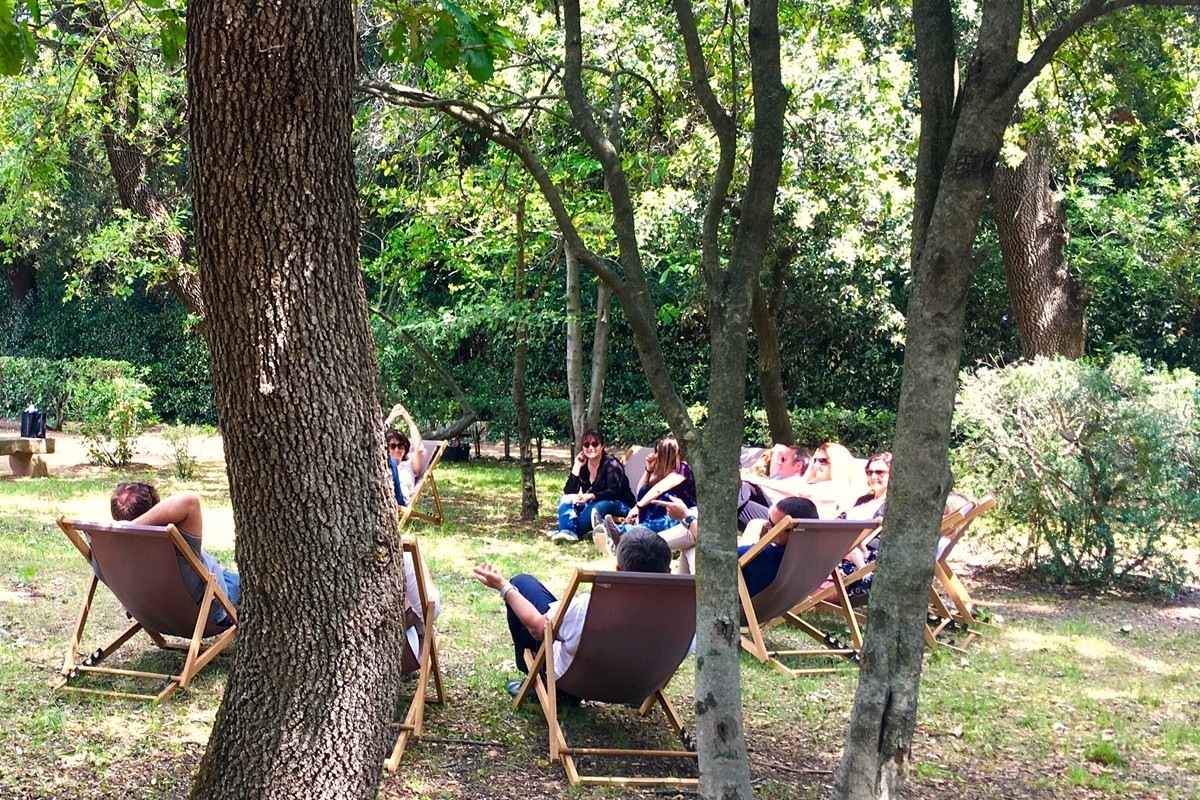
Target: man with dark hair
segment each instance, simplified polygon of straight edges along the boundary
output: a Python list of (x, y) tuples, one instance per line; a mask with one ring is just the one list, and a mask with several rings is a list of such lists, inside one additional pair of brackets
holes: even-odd
[[(193, 492), (183, 492), (160, 501), (158, 491), (153, 485), (143, 482), (119, 483), (109, 500), (113, 520), (129, 522), (133, 524), (163, 527), (173, 524), (204, 564), (206, 569), (216, 577), (232, 605), (237, 606), (240, 593), (240, 577), (238, 573), (224, 570), (213, 558), (202, 550), (201, 541), (203, 530), (202, 511), (199, 495)], [(176, 560), (189, 595), (198, 605), (203, 601), (205, 580), (197, 574), (184, 557), (177, 553)], [(214, 603), (210, 615), (215, 624), (227, 626), (232, 622), (220, 604)]]
[[(507, 581), (491, 564), (481, 564), (473, 569), (475, 577), (483, 584), (498, 591), (506, 606), (506, 615), (514, 646), (517, 667), (522, 672), (528, 672), (522, 653), (527, 649), (536, 653), (544, 639), (546, 623), (557, 611), (558, 600), (538, 579), (526, 574), (520, 574)], [(617, 570), (629, 572), (669, 573), (671, 557), (670, 547), (656, 532), (636, 525), (621, 536), (617, 551)], [(555, 633), (553, 656), (555, 677), (561, 677), (573, 661), (582, 632), (590, 596), (574, 596)], [(515, 696), (522, 684), (522, 680), (514, 680), (507, 683), (508, 691)], [(578, 699), (560, 692), (561, 703), (578, 704)]]
[[(749, 595), (753, 597), (771, 584), (779, 571), (789, 534), (785, 532), (772, 543), (763, 548), (754, 559), (743, 567), (743, 573)], [(786, 517), (794, 519), (818, 519), (818, 514), (815, 504), (810, 500), (800, 497), (789, 497), (778, 502), (768, 510), (768, 528), (773, 527)], [(738, 559), (753, 546), (743, 545), (738, 547)]]

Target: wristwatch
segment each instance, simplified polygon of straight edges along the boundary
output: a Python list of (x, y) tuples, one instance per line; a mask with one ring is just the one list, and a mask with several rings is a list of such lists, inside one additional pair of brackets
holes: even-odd
[(690, 528), (692, 524), (697, 521), (697, 516), (692, 514), (688, 514), (683, 518), (682, 523), (684, 527)]

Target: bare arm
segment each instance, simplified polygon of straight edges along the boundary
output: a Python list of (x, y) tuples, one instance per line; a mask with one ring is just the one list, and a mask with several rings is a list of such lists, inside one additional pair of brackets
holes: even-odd
[(544, 639), (547, 618), (542, 614), (518, 591), (490, 564), (482, 564), (473, 568), (473, 575), (484, 585), (501, 592), (505, 602), (533, 637), (540, 642)]
[(403, 417), (408, 427), (410, 444), (408, 457), (415, 475), (419, 477), (424, 467), (425, 451), (423, 440), (418, 427), (403, 403), (397, 403), (392, 409), (384, 425), (390, 427), (396, 418)]
[(202, 538), (203, 530), (201, 505), (199, 495), (194, 492), (180, 492), (165, 499), (131, 522), (134, 524), (156, 526), (174, 525), (182, 532), (197, 538)]

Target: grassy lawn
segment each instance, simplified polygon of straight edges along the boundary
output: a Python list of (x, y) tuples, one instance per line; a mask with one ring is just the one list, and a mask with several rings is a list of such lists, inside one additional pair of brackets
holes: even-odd
[[(1098, 598), (1022, 586), (998, 572), (976, 572), (972, 592), (1004, 620), (964, 655), (942, 648), (930, 654), (925, 670), (908, 797), (1136, 797), (1191, 798), (1200, 796), (1200, 617), (1195, 590), (1177, 605), (1133, 598)], [(135, 702), (54, 693), (51, 687), (88, 578), (87, 568), (53, 522), (59, 514), (106, 519), (108, 491), (123, 475), (0, 482), (0, 713), (6, 721), (0, 734), (0, 798), (182, 798), (206, 742), (231, 661), (221, 657), (186, 691), (158, 707)], [(548, 762), (545, 723), (534, 706), (513, 713), (502, 683), (517, 674), (499, 599), (469, 577), (472, 564), (489, 560), (506, 572), (530, 571), (561, 592), (575, 564), (607, 566), (590, 545), (555, 547), (544, 536), (565, 472), (553, 468), (539, 475), (544, 519), (533, 526), (516, 523), (520, 480), (513, 466), (485, 463), (440, 466), (438, 478), (449, 518), (442, 528), (413, 523), (444, 599), (440, 630), (449, 704), (426, 709), (426, 740), (411, 745), (398, 775), (382, 781), (382, 798), (564, 797), (570, 794), (561, 768)], [(826, 797), (844, 738), (855, 682), (855, 668), (844, 662), (833, 675), (793, 681), (742, 655), (746, 731), (757, 792), (763, 798)], [(563, 721), (573, 744), (660, 740), (653, 728), (626, 709), (589, 706), (567, 712)], [(166, 493), (185, 488), (201, 490), (214, 520), (232, 519), (221, 466), (208, 464), (198, 480), (184, 482), (147, 472)], [(692, 676), (690, 661), (667, 691), (690, 724)], [(124, 617), (107, 596), (101, 599), (102, 619), (115, 628)], [(142, 666), (162, 661), (151, 645), (129, 656)], [(233, 552), (214, 536), (214, 555), (230, 564)], [(627, 796), (625, 791), (590, 789), (577, 793), (588, 797)]]

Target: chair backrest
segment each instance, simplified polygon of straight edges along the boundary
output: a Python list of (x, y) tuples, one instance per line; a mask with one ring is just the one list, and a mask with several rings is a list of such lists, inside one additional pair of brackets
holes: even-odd
[(753, 468), (766, 451), (770, 448), (755, 447), (742, 447), (740, 453), (740, 468)]
[(653, 451), (653, 447), (635, 445), (627, 449), (624, 469), (632, 491), (636, 494), (638, 485), (645, 471), (646, 460)]
[(448, 440), (423, 440), (424, 457), (423, 468), (415, 477), (418, 482), (422, 480), (426, 475), (438, 465), (448, 445)]
[[(556, 683), (560, 689), (583, 699), (612, 703), (639, 703), (666, 685), (690, 650), (695, 632), (696, 600), (694, 576), (627, 572), (597, 572), (590, 575), (592, 590), (577, 651), (568, 669)], [(581, 582), (590, 576), (581, 572)]]
[[(161, 634), (186, 638), (193, 637), (199, 612), (197, 603), (188, 593), (176, 554), (188, 547), (194, 553), (199, 543), (189, 543), (182, 533), (172, 526), (164, 527), (123, 524), (119, 525), (74, 521), (73, 528), (89, 537), (92, 556), (102, 579), (128, 613), (147, 629)], [(204, 637), (215, 636), (226, 628), (209, 619), (205, 625)]]
[(769, 585), (751, 599), (758, 621), (765, 623), (797, 605), (818, 589), (853, 548), (870, 537), (877, 526), (874, 521), (850, 520), (805, 520), (793, 520), (783, 558), (775, 578)]
[(962, 519), (949, 531), (943, 530), (944, 544), (940, 543), (936, 559), (940, 561), (947, 558), (975, 519), (988, 511), (996, 505), (996, 498), (992, 494), (988, 493), (974, 502), (966, 504), (955, 513)]

